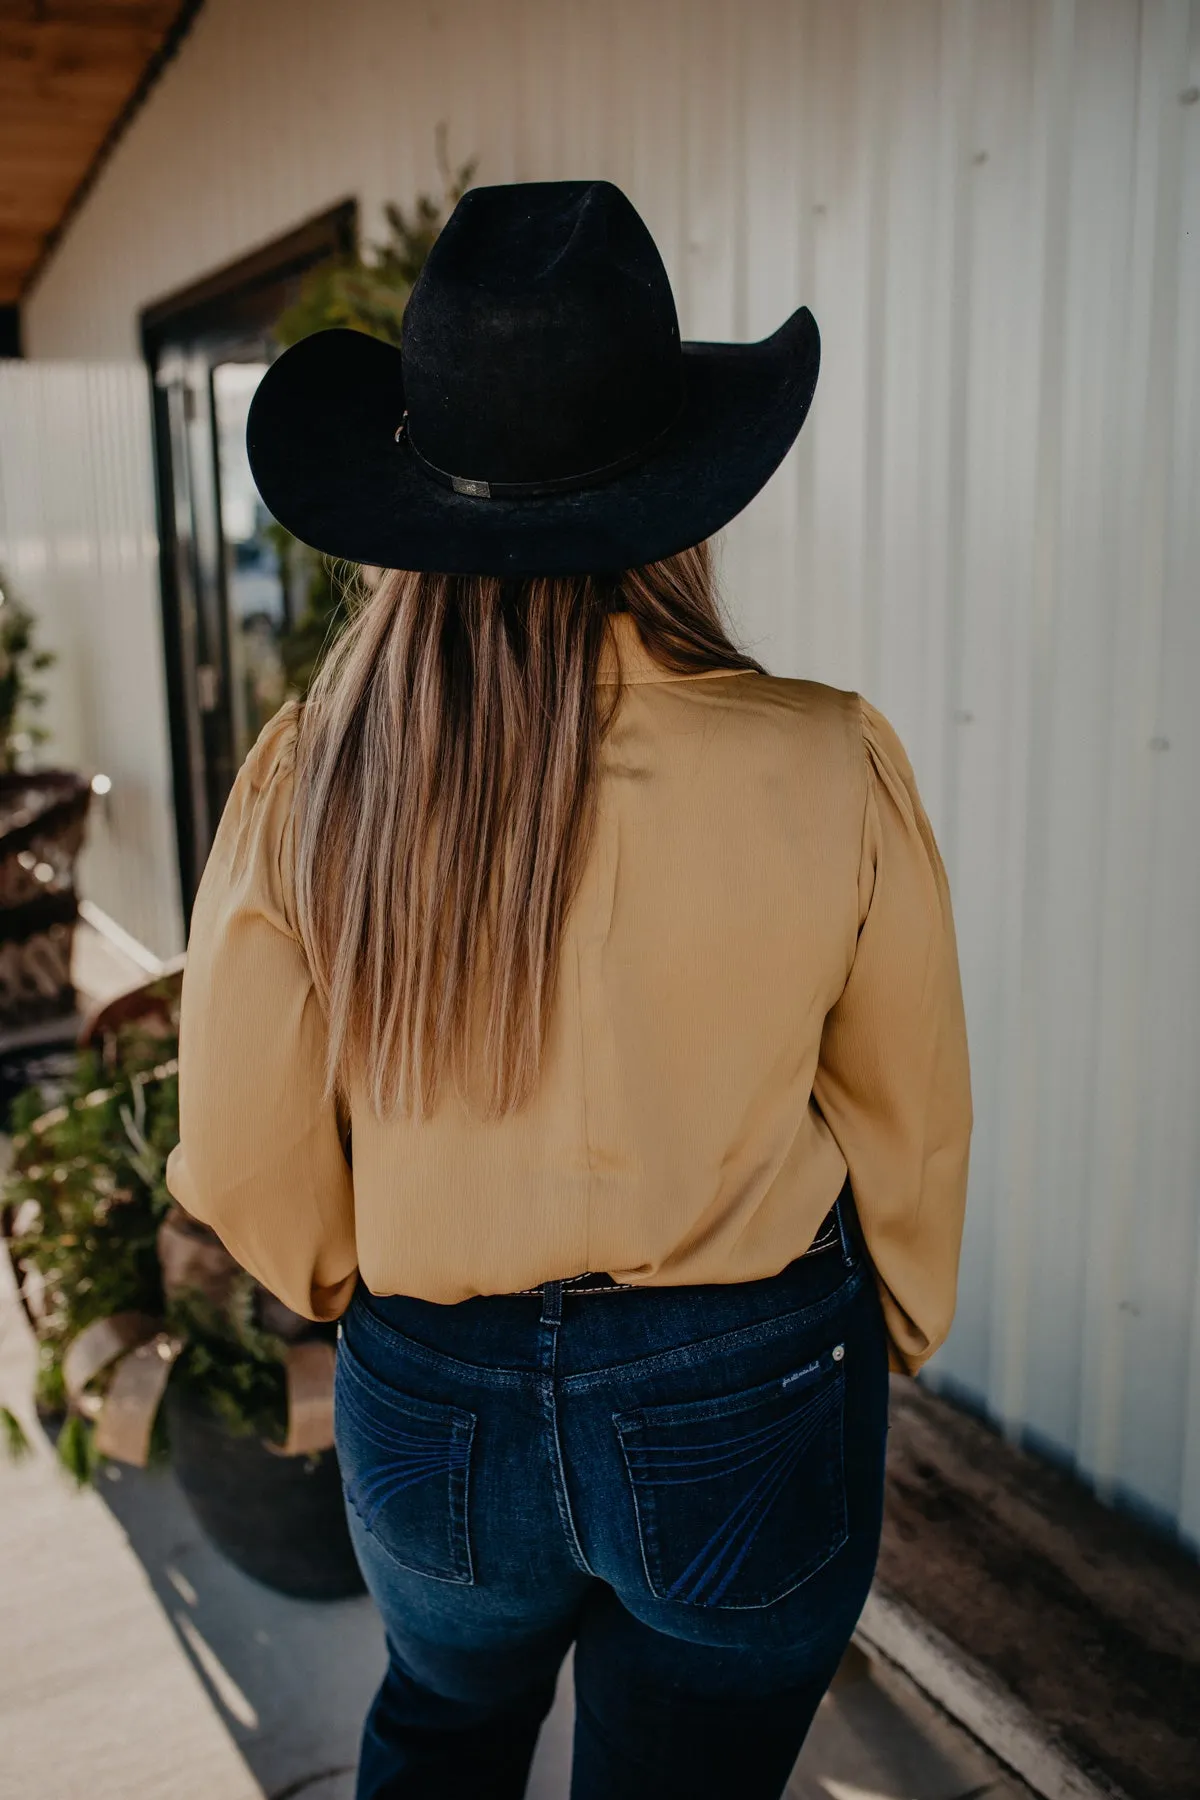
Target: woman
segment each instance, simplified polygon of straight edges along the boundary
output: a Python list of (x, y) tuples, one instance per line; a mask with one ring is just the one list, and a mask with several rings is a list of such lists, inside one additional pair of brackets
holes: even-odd
[(321, 333), (286, 353), (261, 383), (248, 430), (254, 475), (273, 514), (323, 552), (385, 569), (301, 706), (283, 709), (240, 772), (196, 902), (183, 1002), (180, 1145), (169, 1169), (172, 1190), (270, 1290), (311, 1319), (340, 1319), (336, 1436), (355, 1548), (388, 1630), (389, 1668), (364, 1729), (359, 1796), (519, 1796), (564, 1653), (576, 1651), (575, 1800), (778, 1796), (866, 1599), (880, 1535), (888, 1367), (914, 1372), (944, 1337), (952, 1315), (970, 1125), (966, 1046), (947, 881), (903, 751), (883, 717), (855, 695), (768, 675), (729, 641), (718, 612), (707, 539), (752, 499), (800, 431), (817, 378), (818, 332), (806, 309), (758, 346), (682, 345), (662, 260), (629, 201), (606, 183), (477, 188), (457, 206), (409, 302), (402, 352), (350, 332)]

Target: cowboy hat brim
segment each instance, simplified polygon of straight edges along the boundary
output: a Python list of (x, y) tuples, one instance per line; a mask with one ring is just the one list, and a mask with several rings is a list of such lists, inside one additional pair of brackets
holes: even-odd
[(813, 397), (819, 366), (819, 333), (811, 312), (801, 307), (774, 335), (754, 344), (683, 344), (685, 395), (679, 419), (645, 459), (601, 485), (525, 499), (484, 498), (455, 492), (426, 473), (397, 429), (405, 413), (401, 351), (355, 330), (334, 329), (315, 333), (289, 349), (269, 368), (255, 394), (248, 417), (247, 444), (252, 474), (268, 511), (294, 536), (331, 557), (390, 568), (465, 574), (544, 575), (615, 571), (657, 561), (709, 537), (743, 510), (775, 471), (800, 431)]

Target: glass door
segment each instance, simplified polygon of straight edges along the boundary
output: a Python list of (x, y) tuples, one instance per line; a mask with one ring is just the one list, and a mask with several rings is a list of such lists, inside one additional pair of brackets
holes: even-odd
[(253, 485), (246, 449), (246, 423), (250, 402), (268, 364), (261, 360), (216, 362), (211, 371), (222, 547), (229, 692), (230, 731), (235, 765), (239, 765), (286, 696), (286, 677), (281, 651), (282, 636), (291, 624), (290, 595), (281, 562), (278, 530)]
[(354, 207), (349, 204), (143, 315), (143, 340), (153, 380), (164, 629), (181, 888), (187, 914), (236, 772), (263, 728), (287, 696), (282, 643), (293, 617), (285, 539), (256, 495), (245, 449), (246, 418), (253, 395), (275, 352), (270, 329), (314, 264), (353, 247)]

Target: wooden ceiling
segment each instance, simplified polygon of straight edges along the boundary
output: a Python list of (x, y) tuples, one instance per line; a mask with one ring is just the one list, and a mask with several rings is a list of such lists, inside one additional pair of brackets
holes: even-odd
[(197, 7), (177, 0), (0, 0), (0, 306), (17, 301), (83, 188)]

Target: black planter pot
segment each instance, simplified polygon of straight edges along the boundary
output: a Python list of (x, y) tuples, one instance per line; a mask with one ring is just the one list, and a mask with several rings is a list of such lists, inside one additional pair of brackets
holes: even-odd
[(315, 1458), (287, 1457), (271, 1453), (255, 1435), (237, 1436), (181, 1388), (169, 1387), (164, 1402), (175, 1474), (207, 1537), (241, 1570), (268, 1587), (302, 1599), (338, 1599), (365, 1591), (346, 1527), (338, 1465), (332, 1449)]

